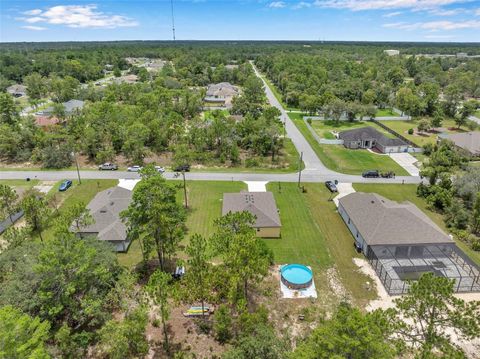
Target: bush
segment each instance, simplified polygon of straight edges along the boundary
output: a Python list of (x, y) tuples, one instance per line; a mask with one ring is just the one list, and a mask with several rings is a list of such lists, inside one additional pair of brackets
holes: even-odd
[(258, 167), (260, 164), (258, 160), (259, 159), (253, 158), (249, 158), (245, 160), (245, 164), (247, 168), (256, 167)]
[(413, 135), (414, 134), (414, 130), (415, 129), (412, 128), (408, 129), (408, 133), (409, 135)]
[(309, 118), (308, 117), (307, 122), (310, 126), (312, 124), (312, 120), (313, 119)]
[(231, 339), (231, 335), (232, 319), (231, 314), (228, 307), (222, 304), (218, 308), (215, 314), (214, 321), (214, 326), (215, 336), (218, 341), (223, 344), (224, 343)]
[(72, 160), (71, 149), (68, 145), (64, 144), (56, 145), (52, 145), (45, 147), (42, 152), (42, 159), (44, 168), (50, 168), (59, 169), (63, 168), (68, 167), (72, 164)]

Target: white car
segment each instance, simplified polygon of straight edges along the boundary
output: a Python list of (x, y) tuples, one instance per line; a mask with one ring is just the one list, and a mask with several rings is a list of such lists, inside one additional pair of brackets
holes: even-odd
[(135, 166), (128, 167), (127, 170), (129, 172), (138, 172), (143, 168), (142, 166), (134, 165)]
[(164, 173), (165, 172), (165, 168), (160, 166), (155, 166), (155, 170), (160, 173)]

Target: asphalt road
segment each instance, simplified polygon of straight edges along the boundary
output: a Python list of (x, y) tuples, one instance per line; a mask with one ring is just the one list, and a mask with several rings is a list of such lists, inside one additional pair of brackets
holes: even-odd
[[(324, 182), (328, 180), (336, 180), (339, 182), (362, 183), (419, 183), (421, 179), (415, 176), (400, 176), (393, 179), (365, 179), (358, 175), (349, 175), (336, 172), (325, 167), (307, 141), (288, 116), (286, 111), (274, 95), (269, 87), (261, 77), (255, 66), (251, 63), (256, 75), (261, 79), (265, 86), (265, 90), (267, 98), (271, 105), (277, 107), (281, 113), (281, 119), (285, 122), (287, 135), (292, 141), (299, 153), (303, 151), (303, 160), (305, 164), (305, 168), (301, 173), (301, 182)], [(299, 173), (282, 174), (268, 173), (230, 173), (208, 172), (191, 172), (186, 174), (187, 180), (230, 181), (259, 181), (282, 182), (297, 182), (299, 178)], [(43, 180), (50, 180), (77, 179), (77, 171), (0, 171), (0, 179), (25, 179), (27, 178)], [(80, 171), (81, 178), (86, 179), (128, 179), (139, 178), (138, 173), (122, 171)], [(169, 172), (163, 175), (169, 179), (180, 179), (180, 177), (176, 177), (175, 173)]]

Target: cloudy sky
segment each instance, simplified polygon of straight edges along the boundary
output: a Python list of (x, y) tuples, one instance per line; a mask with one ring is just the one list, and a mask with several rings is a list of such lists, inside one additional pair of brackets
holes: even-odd
[[(480, 42), (480, 0), (275, 0), (173, 0), (177, 39), (184, 40), (316, 40), (397, 41), (447, 41)], [(84, 1), (0, 0), (0, 42), (25, 41), (91, 41), (114, 40), (168, 40), (172, 38), (171, 27), (171, 9), (170, 0), (98, 0)]]

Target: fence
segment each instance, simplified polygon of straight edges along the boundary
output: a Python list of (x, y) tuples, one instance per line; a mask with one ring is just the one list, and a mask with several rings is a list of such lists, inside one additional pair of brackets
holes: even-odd
[(410, 140), (406, 138), (397, 132), (385, 125), (379, 121), (375, 119), (371, 118), (370, 121), (373, 122), (379, 126), (395, 136), (405, 142), (411, 146), (418, 148), (421, 148), (417, 144)]

